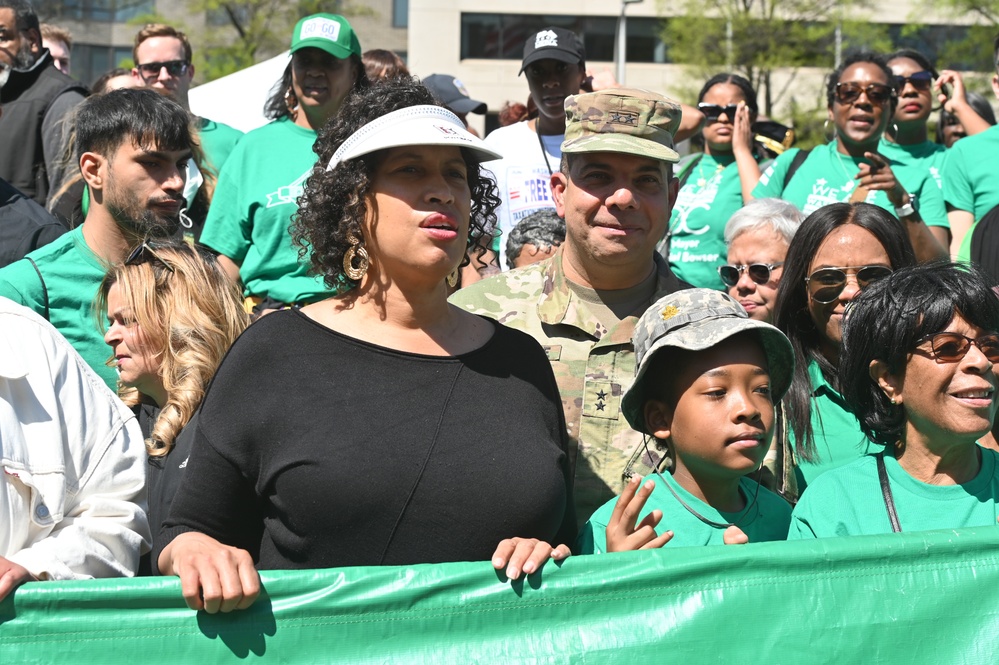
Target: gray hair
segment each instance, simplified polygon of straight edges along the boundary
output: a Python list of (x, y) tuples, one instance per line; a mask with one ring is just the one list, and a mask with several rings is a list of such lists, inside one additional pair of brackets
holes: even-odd
[(751, 201), (735, 213), (727, 223), (724, 232), (724, 237), (726, 244), (730, 244), (738, 236), (745, 232), (768, 227), (781, 236), (789, 245), (803, 218), (803, 214), (795, 205), (776, 198), (764, 198)]
[(564, 242), (566, 233), (564, 220), (559, 217), (553, 208), (546, 208), (534, 212), (520, 220), (511, 232), (507, 240), (506, 251), (507, 262), (510, 268), (514, 269), (514, 262), (520, 255), (524, 245), (529, 244), (546, 251), (553, 246), (559, 246)]

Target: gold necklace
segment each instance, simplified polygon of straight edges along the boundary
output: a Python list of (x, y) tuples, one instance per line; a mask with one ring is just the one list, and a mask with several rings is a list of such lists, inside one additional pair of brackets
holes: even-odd
[[(699, 188), (703, 188), (707, 185), (707, 181), (704, 176), (703, 167), (703, 157), (699, 162), (698, 167), (698, 171), (699, 177), (696, 183)], [(725, 169), (725, 165), (721, 164), (718, 164), (714, 174), (713, 173), (712, 178), (719, 173)]]

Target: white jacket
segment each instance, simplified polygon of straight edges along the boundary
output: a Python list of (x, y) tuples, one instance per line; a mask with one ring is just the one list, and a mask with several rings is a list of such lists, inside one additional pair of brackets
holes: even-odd
[(0, 461), (4, 473), (0, 478), (0, 555), (22, 566), (40, 579), (74, 579), (135, 575), (140, 553), (149, 550), (150, 536), (145, 507), (145, 452), (142, 434), (131, 411), (114, 395), (55, 328), (32, 311), (0, 297)]

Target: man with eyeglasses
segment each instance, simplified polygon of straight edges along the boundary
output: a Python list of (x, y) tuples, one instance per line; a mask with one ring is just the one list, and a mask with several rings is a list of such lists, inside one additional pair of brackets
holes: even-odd
[[(133, 51), (135, 66), (132, 70), (133, 77), (146, 86), (157, 90), (169, 96), (190, 113), (189, 90), (196, 70), (192, 62), (192, 47), (186, 34), (166, 24), (147, 24), (135, 37)], [(206, 163), (200, 166), (207, 168), (216, 179), (221, 168), (243, 133), (225, 124), (191, 114), (198, 130), (197, 138), (205, 152)], [(189, 231), (194, 240), (198, 239), (208, 211), (203, 201), (188, 200), (189, 215), (194, 225)], [(189, 198), (194, 199), (193, 191)]]
[(108, 266), (121, 263), (148, 238), (167, 238), (178, 231), (188, 161), (191, 157), (193, 144), (188, 113), (171, 99), (146, 89), (122, 89), (87, 99), (76, 114), (76, 152), (78, 164), (89, 191), (89, 212), (81, 225), (56, 240), (0, 270), (0, 295), (28, 307), (52, 323), (112, 390), (117, 388), (116, 371), (108, 365), (108, 352), (92, 306)]
[(621, 397), (634, 380), (635, 362), (632, 333), (640, 315), (659, 297), (690, 286), (676, 277), (655, 247), (665, 232), (678, 187), (671, 167), (680, 158), (672, 146), (681, 121), (681, 105), (651, 91), (619, 88), (567, 97), (565, 102), (566, 124), (561, 161), (549, 181), (557, 214), (565, 219), (566, 238), (552, 258), (472, 284), (451, 296), (453, 304), (530, 334), (545, 348), (558, 384), (570, 441), (570, 463), (574, 470), (574, 493), (578, 520), (583, 524), (596, 508), (618, 494), (632, 475), (666, 464), (668, 458), (654, 443), (645, 448), (640, 434), (631, 429), (621, 412)]
[(89, 92), (84, 85), (65, 75), (53, 66), (51, 53), (43, 47), (39, 20), (31, 4), (24, 0), (0, 0), (0, 67), (9, 71), (9, 77), (0, 94), (0, 102), (5, 110), (0, 122), (0, 177), (45, 207), (51, 192), (56, 190), (63, 179), (63, 168), (60, 163), (65, 140), (62, 119), (82, 101)]

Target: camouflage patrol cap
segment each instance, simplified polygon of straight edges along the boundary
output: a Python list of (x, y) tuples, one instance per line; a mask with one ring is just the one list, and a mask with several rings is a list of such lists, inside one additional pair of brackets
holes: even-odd
[(766, 356), (771, 383), (771, 396), (775, 403), (781, 399), (791, 384), (794, 367), (794, 354), (788, 338), (777, 328), (764, 322), (751, 319), (740, 304), (726, 293), (705, 288), (696, 288), (678, 291), (663, 297), (645, 311), (636, 325), (633, 340), (638, 370), (635, 382), (623, 396), (622, 412), (633, 429), (647, 434), (644, 412), (648, 389), (647, 371), (656, 352), (665, 348), (675, 348), (698, 351), (710, 348), (737, 334), (747, 331), (754, 331), (761, 343)]
[(566, 127), (562, 149), (563, 153), (611, 152), (624, 153), (675, 163), (679, 161), (679, 155), (674, 149), (673, 138), (682, 118), (680, 104), (661, 95), (647, 90), (628, 88), (615, 88), (570, 96), (565, 99)]

